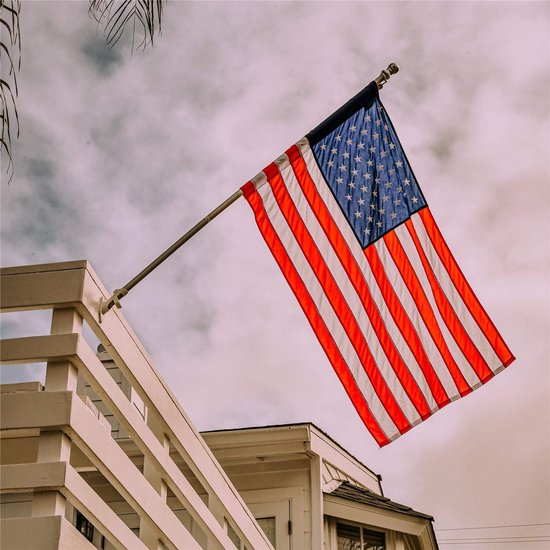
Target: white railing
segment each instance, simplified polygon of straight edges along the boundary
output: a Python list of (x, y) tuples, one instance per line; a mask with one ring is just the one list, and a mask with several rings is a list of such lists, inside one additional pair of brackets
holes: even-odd
[[(228, 523), (240, 540), (240, 547), (259, 550), (272, 548), (258, 524), (204, 441), (161, 377), (150, 358), (120, 312), (115, 307), (100, 319), (99, 304), (110, 295), (86, 260), (66, 263), (6, 268), (1, 270), (1, 311), (6, 312), (45, 309), (53, 309), (51, 334), (3, 340), (1, 351), (2, 364), (47, 362), (44, 391), (3, 392), (0, 400), (2, 438), (16, 438), (27, 434), (39, 439), (35, 462), (3, 464), (0, 474), (2, 493), (33, 492), (31, 513), (26, 523), (22, 518), (2, 519), (2, 544), (17, 531), (25, 530), (51, 520), (47, 527), (59, 537), (73, 537), (83, 549), (92, 545), (65, 525), (66, 505), (70, 504), (98, 529), (111, 545), (117, 548), (175, 548), (179, 550), (236, 548), (226, 531)], [(75, 448), (89, 460), (88, 470), (97, 470), (120, 495), (139, 519), (139, 529), (131, 529), (88, 483), (74, 463)], [(77, 378), (82, 375), (143, 456), (143, 467), (137, 466), (120, 441), (113, 439), (104, 418), (85, 396), (77, 394)], [(87, 323), (129, 383), (145, 404), (147, 411), (145, 419), (134, 406), (82, 336), (83, 323)], [(203, 536), (194, 537), (188, 521), (181, 521), (166, 500), (169, 489), (171, 493), (170, 502), (177, 501)], [(202, 496), (195, 487), (201, 485), (206, 494)], [(183, 472), (189, 470), (193, 473), (189, 478)], [(182, 460), (188, 468), (179, 468)]]

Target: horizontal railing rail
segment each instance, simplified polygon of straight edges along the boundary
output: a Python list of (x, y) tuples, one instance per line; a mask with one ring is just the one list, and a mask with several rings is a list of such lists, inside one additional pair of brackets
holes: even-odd
[(39, 463), (4, 465), (0, 467), (0, 476), (2, 480), (2, 490), (12, 492), (28, 490), (59, 490), (76, 507), (83, 511), (89, 519), (93, 521), (103, 533), (105, 533), (115, 546), (123, 549), (130, 548), (138, 550), (147, 548), (105, 502), (99, 497), (70, 465), (65, 462), (55, 462), (53, 463)]

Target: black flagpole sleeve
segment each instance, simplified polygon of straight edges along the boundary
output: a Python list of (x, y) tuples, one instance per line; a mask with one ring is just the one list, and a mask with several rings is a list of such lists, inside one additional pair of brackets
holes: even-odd
[(371, 106), (373, 102), (378, 98), (378, 86), (374, 80), (347, 102), (306, 135), (311, 147), (319, 142), (327, 135), (333, 131), (357, 111), (361, 108), (367, 108)]

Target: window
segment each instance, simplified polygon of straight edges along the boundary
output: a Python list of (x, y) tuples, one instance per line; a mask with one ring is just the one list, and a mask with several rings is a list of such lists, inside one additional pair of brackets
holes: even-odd
[(338, 550), (361, 550), (361, 535), (359, 527), (355, 526), (337, 523), (337, 546)]
[(381, 532), (369, 530), (365, 528), (362, 529), (363, 541), (363, 550), (385, 550), (385, 534)]
[(76, 529), (89, 541), (93, 541), (94, 529), (93, 525), (79, 512), (77, 512), (76, 517)]
[(337, 525), (337, 550), (385, 550), (385, 534), (382, 532), (374, 531), (358, 525), (346, 524), (338, 522)]
[[(265, 517), (256, 520), (262, 529), (275, 549), (276, 535), (276, 517)], [(237, 549), (241, 550), (242, 549), (247, 550), (247, 547), (243, 545), (239, 536), (228, 521), (225, 519), (226, 530), (229, 537)]]
[(257, 518), (258, 523), (266, 535), (268, 539), (274, 548), (276, 548), (276, 518), (274, 515), (273, 517)]
[[(250, 492), (246, 496), (248, 505), (258, 523), (273, 547), (277, 550), (291, 550), (291, 499), (283, 491), (277, 490), (263, 490), (255, 492), (253, 496)], [(294, 548), (299, 550), (302, 545), (295, 538)]]

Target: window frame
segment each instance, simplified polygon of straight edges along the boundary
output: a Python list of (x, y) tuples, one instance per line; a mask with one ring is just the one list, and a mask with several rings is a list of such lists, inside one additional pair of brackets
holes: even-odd
[(335, 524), (336, 536), (338, 539), (338, 525), (348, 525), (353, 527), (357, 527), (359, 530), (360, 542), (359, 540), (361, 550), (373, 550), (372, 548), (364, 548), (366, 543), (364, 539), (364, 533), (365, 531), (377, 534), (381, 534), (383, 538), (383, 547), (377, 546), (374, 550), (388, 550), (387, 539), (387, 532), (383, 529), (374, 527), (370, 525), (343, 519), (344, 518), (335, 518)]
[(341, 517), (325, 515), (324, 518), (325, 530), (325, 550), (338, 550), (338, 524), (347, 525), (358, 528), (360, 536), (360, 548), (363, 549), (364, 539), (363, 531), (370, 531), (370, 532), (383, 535), (384, 545), (382, 550), (389, 550), (394, 547), (391, 543), (390, 531), (382, 527), (356, 521)]

